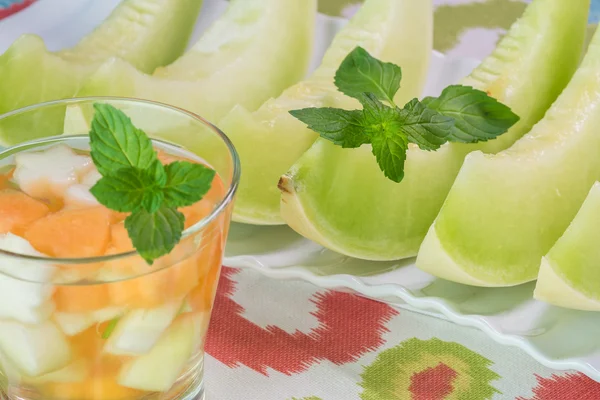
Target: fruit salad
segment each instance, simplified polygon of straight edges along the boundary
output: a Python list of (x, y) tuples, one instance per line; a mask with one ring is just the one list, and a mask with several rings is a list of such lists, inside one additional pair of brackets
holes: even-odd
[[(150, 264), (135, 252), (124, 222), (128, 214), (111, 210), (100, 204), (89, 190), (101, 177), (85, 146), (73, 145), (69, 139), (17, 152), (4, 160), (0, 178), (0, 277), (0, 376), (7, 383), (9, 396), (48, 400), (135, 399), (177, 399), (195, 382), (202, 367), (202, 349), (220, 269), (228, 220), (225, 213), (207, 218), (224, 197), (226, 189), (216, 174), (209, 191), (198, 203), (178, 209), (185, 217), (186, 232), (173, 251)], [(180, 160), (202, 163), (191, 154), (155, 146), (160, 162), (165, 164)], [(202, 220), (202, 227), (193, 226)]]

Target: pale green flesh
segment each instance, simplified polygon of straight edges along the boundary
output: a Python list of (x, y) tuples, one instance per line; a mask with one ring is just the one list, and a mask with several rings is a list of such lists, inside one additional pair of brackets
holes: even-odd
[(418, 91), (411, 88), (420, 88), (427, 71), (422, 60), (428, 59), (431, 47), (432, 6), (430, 0), (417, 2), (410, 0), (367, 0), (349, 24), (336, 36), (321, 65), (310, 78), (286, 90), (279, 98), (268, 101), (254, 114), (240, 107), (235, 108), (219, 125), (233, 141), (240, 155), (243, 172), (234, 213), (234, 221), (259, 224), (283, 224), (279, 209), (280, 193), (277, 186), (280, 177), (313, 143), (318, 136), (289, 114), (289, 110), (311, 107), (331, 107), (358, 108), (357, 103), (338, 92), (333, 83), (335, 72), (344, 58), (357, 46), (362, 46), (375, 57), (402, 65), (404, 76), (413, 77), (404, 81), (406, 91)]
[[(545, 257), (552, 266), (554, 271), (558, 275), (570, 286), (586, 297), (600, 302), (600, 184), (596, 183), (590, 192), (581, 209), (564, 234), (556, 243)], [(538, 285), (543, 285), (544, 276), (540, 275)]]
[[(86, 37), (74, 48), (57, 53), (49, 52), (40, 38), (32, 35), (26, 35), (17, 40), (0, 58), (0, 103), (0, 115), (6, 112), (37, 103), (74, 96), (86, 78), (91, 75), (101, 62), (113, 56), (121, 56), (140, 68), (150, 70), (173, 60), (182, 53), (202, 2), (195, 0), (127, 0), (120, 4), (109, 17), (96, 30)], [(63, 113), (57, 107), (52, 113), (38, 114), (37, 120), (13, 118), (0, 124), (0, 140), (3, 144), (8, 145), (43, 136), (60, 134)]]
[[(449, 144), (434, 152), (426, 152), (412, 146), (408, 152), (404, 179), (399, 185), (385, 178), (368, 146), (357, 149), (343, 149), (319, 139), (288, 172), (287, 177), (291, 179), (291, 194), (283, 194), (281, 208), (286, 222), (294, 226), (299, 218), (303, 219), (302, 224), (311, 226), (310, 233), (305, 229), (303, 233), (326, 247), (353, 257), (376, 260), (390, 260), (415, 256), (429, 228), (440, 209), (459, 171), (466, 154), (477, 149), (493, 152), (506, 148), (527, 132), (543, 115), (567, 83), (575, 70), (579, 60), (585, 32), (588, 0), (568, 3), (561, 0), (536, 0), (500, 43), (496, 50), (461, 83), (486, 91), (513, 109), (522, 118), (510, 131), (497, 140), (475, 145)], [(288, 195), (296, 196), (297, 202), (287, 200)], [(418, 94), (404, 92), (405, 99)]]
[[(597, 133), (600, 115), (600, 31), (595, 37), (581, 66), (570, 83), (542, 120), (525, 136), (509, 149), (491, 157), (478, 152), (468, 156), (456, 181), (430, 234), (437, 237), (454, 264), (451, 268), (461, 269), (468, 274), (491, 284), (508, 285), (535, 279), (539, 270), (540, 260), (563, 233), (579, 209), (593, 183), (600, 177), (600, 137)], [(421, 249), (419, 257), (429, 258), (427, 238)], [(439, 264), (438, 269), (447, 268)]]
[[(170, 104), (195, 112), (211, 122), (217, 122), (237, 104), (254, 111), (266, 100), (281, 93), (283, 89), (297, 82), (306, 72), (311, 54), (316, 12), (316, 0), (240, 0), (231, 3), (227, 12), (208, 30), (207, 37), (202, 37), (192, 50), (167, 69), (157, 71), (156, 77), (138, 72), (126, 63), (119, 60), (111, 60), (101, 67), (86, 83), (78, 95), (100, 95), (123, 96), (147, 99)], [(217, 33), (221, 33), (219, 42), (210, 47), (207, 41)], [(231, 32), (223, 38), (224, 32)], [(249, 8), (252, 12), (244, 14)]]

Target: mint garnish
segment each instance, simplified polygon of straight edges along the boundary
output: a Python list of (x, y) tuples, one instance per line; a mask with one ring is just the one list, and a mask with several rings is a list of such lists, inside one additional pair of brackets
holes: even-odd
[(108, 104), (93, 104), (96, 111), (91, 127), (90, 137), (92, 158), (102, 177), (91, 189), (91, 193), (101, 204), (115, 211), (132, 213), (125, 219), (125, 226), (136, 250), (150, 265), (156, 259), (170, 252), (180, 240), (184, 227), (184, 216), (176, 208), (192, 205), (199, 201), (208, 191), (215, 175), (215, 171), (202, 165), (183, 161), (179, 161), (163, 166), (160, 162), (149, 138), (142, 130), (136, 128), (123, 112)]
[(453, 85), (446, 88), (438, 98), (428, 97), (420, 101), (415, 98), (401, 108), (394, 103), (393, 99), (399, 89), (402, 76), (401, 68), (393, 64), (379, 61), (362, 48), (357, 46), (343, 61), (335, 75), (335, 83), (339, 91), (360, 101), (363, 106), (363, 110), (345, 110), (333, 108), (310, 108), (290, 111), (291, 115), (303, 122), (323, 138), (345, 148), (354, 148), (371, 143), (373, 152), (381, 169), (388, 178), (395, 182), (401, 182), (404, 176), (404, 166), (409, 143), (417, 144), (422, 150), (433, 151), (438, 149), (446, 142), (474, 143), (494, 139), (504, 133), (520, 119), (509, 108), (483, 92), (467, 86)]

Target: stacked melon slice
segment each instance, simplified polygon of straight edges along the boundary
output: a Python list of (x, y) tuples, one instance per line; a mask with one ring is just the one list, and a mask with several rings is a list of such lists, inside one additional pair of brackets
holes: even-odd
[(233, 0), (226, 11), (185, 55), (168, 67), (157, 70), (154, 75), (148, 75), (121, 59), (113, 59), (106, 63), (90, 78), (79, 92), (79, 96), (98, 95), (125, 96), (153, 100), (177, 106), (196, 113), (212, 122), (217, 122), (238, 103), (252, 111), (269, 98), (279, 95), (282, 90), (300, 80), (306, 72), (312, 51), (316, 11), (316, 0)]
[[(374, 260), (389, 260), (415, 256), (429, 228), (440, 209), (460, 169), (466, 154), (477, 149), (493, 153), (508, 147), (529, 130), (544, 114), (569, 81), (579, 62), (584, 39), (589, 1), (535, 0), (502, 40), (494, 52), (461, 83), (487, 92), (511, 108), (522, 119), (510, 131), (496, 140), (476, 145), (450, 143), (435, 152), (424, 151), (413, 145), (408, 150), (404, 180), (398, 184), (385, 178), (373, 156), (369, 144), (357, 149), (343, 149), (321, 138), (296, 162), (282, 179), (281, 209), (285, 221), (297, 231), (329, 248), (353, 257)], [(456, 220), (457, 224), (477, 223), (474, 217), (465, 217), (475, 206), (493, 212), (486, 201), (478, 200), (475, 204), (461, 203), (461, 219)], [(419, 88), (411, 85), (415, 77), (404, 73), (400, 94), (403, 101), (420, 95)], [(493, 178), (480, 174), (488, 187), (503, 175)], [(405, 70), (413, 64), (400, 59), (398, 64)], [(473, 191), (481, 190), (482, 183), (471, 184)], [(485, 234), (475, 240), (486, 241)], [(258, 169), (262, 175), (268, 173)], [(487, 242), (491, 246), (498, 244)]]
[[(48, 52), (41, 38), (31, 35), (26, 35), (18, 39), (0, 58), (0, 114), (39, 102), (71, 97), (77, 92), (83, 81), (104, 61), (113, 56), (121, 57), (143, 71), (152, 72), (156, 67), (168, 64), (177, 58), (184, 50), (202, 3), (200, 0), (124, 0), (99, 27), (73, 48), (56, 53)], [(0, 141), (7, 145), (33, 138), (61, 133), (63, 113), (58, 110), (54, 114), (45, 116), (46, 123), (42, 125), (37, 121), (13, 118), (0, 124)]]
[(289, 88), (278, 98), (269, 100), (254, 112), (242, 106), (235, 107), (221, 122), (220, 126), (232, 140), (240, 155), (243, 172), (234, 213), (235, 221), (258, 224), (283, 224), (279, 204), (280, 194), (277, 186), (280, 176), (317, 140), (317, 135), (289, 114), (290, 110), (309, 107), (356, 107), (356, 102), (339, 93), (333, 83), (334, 74), (342, 61), (356, 46), (361, 46), (380, 59), (402, 65), (405, 77), (404, 86), (408, 92), (418, 92), (426, 76), (428, 60), (432, 44), (432, 9), (431, 0), (414, 1), (398, 0), (367, 0), (351, 21), (336, 37), (325, 55), (321, 65), (308, 79)]
[[(420, 250), (417, 266), (440, 277), (459, 282), (483, 286), (510, 286), (536, 279), (542, 257), (548, 252), (572, 221), (594, 182), (600, 178), (600, 136), (597, 131), (600, 120), (600, 31), (593, 38), (585, 58), (569, 85), (539, 123), (525, 136), (509, 149), (493, 156), (477, 152), (469, 155), (435, 223), (431, 228)], [(559, 255), (563, 254), (564, 244), (558, 244), (558, 249), (552, 251), (546, 261), (552, 264), (557, 255), (561, 265), (566, 265)], [(576, 225), (563, 242), (577, 233)]]

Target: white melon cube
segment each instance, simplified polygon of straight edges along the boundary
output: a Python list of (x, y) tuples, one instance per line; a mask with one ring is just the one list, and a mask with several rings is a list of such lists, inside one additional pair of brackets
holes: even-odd
[(36, 377), (31, 377), (23, 376), (22, 378), (24, 382), (35, 385), (47, 383), (72, 383), (84, 381), (90, 374), (90, 365), (84, 360), (80, 359), (71, 363), (65, 367)]
[(29, 376), (34, 377), (60, 369), (68, 365), (71, 360), (71, 350), (65, 336), (53, 322), (47, 321), (39, 325), (27, 325), (10, 321), (0, 321), (0, 350), (18, 370)]
[(199, 331), (201, 324), (199, 314), (186, 313), (177, 318), (149, 353), (129, 361), (122, 367), (118, 377), (118, 383), (123, 386), (146, 391), (168, 391), (184, 371), (184, 369), (194, 354), (194, 347), (198, 341)]
[[(24, 323), (35, 324), (46, 320), (54, 309), (51, 299), (53, 288), (50, 282), (57, 268), (48, 264), (0, 254), (0, 319), (13, 319)], [(26, 240), (11, 233), (0, 234), (0, 249), (22, 254), (40, 256), (44, 255), (35, 250)]]
[(65, 145), (57, 145), (42, 151), (36, 152), (28, 152), (15, 155), (15, 162), (16, 166), (13, 179), (23, 191), (33, 197), (44, 197), (47, 190), (51, 191), (53, 195), (62, 198), (65, 191), (68, 187), (79, 182), (79, 178), (88, 172), (93, 165), (91, 157), (76, 154), (71, 148)]
[(108, 339), (105, 346), (104, 351), (110, 354), (121, 355), (135, 355), (144, 354), (150, 351), (175, 318), (182, 305), (182, 300), (172, 302), (160, 307), (151, 309), (137, 309), (127, 312), (118, 322), (114, 330)]
[(91, 186), (86, 185), (82, 184), (73, 184), (66, 189), (64, 195), (64, 201), (67, 206), (94, 206), (100, 204), (90, 191)]
[(95, 324), (104, 322), (118, 317), (123, 314), (125, 309), (122, 307), (107, 307), (107, 308), (85, 313), (70, 313), (58, 312), (54, 313), (54, 319), (57, 324), (64, 333), (69, 336), (74, 336), (84, 331)]
[(90, 171), (83, 176), (80, 182), (82, 184), (91, 187), (95, 185), (102, 177), (102, 175), (98, 172), (97, 168), (93, 167)]

